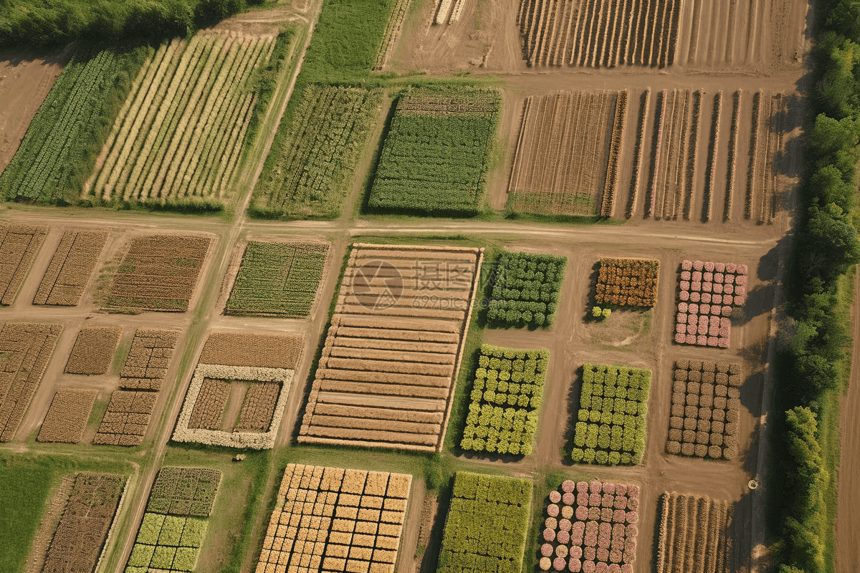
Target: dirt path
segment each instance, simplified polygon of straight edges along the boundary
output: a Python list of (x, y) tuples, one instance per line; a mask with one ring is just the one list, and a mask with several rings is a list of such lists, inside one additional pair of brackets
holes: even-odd
[(858, 274), (855, 285), (855, 298), (851, 314), (854, 344), (851, 373), (848, 392), (841, 404), (840, 430), (841, 434), (841, 451), (838, 481), (838, 490), (839, 500), (836, 524), (836, 572), (841, 573), (854, 573), (860, 569), (860, 514), (857, 510), (860, 505), (860, 492), (857, 487), (860, 482), (860, 408), (860, 309), (857, 298), (860, 294), (860, 274)]

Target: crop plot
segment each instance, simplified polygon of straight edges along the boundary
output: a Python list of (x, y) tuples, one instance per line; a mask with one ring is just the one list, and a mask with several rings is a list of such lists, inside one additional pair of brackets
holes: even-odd
[(712, 500), (707, 496), (699, 496), (665, 492), (660, 496), (658, 536), (656, 547), (656, 560), (654, 568), (655, 573), (669, 573), (675, 571), (705, 571), (719, 573), (727, 573), (730, 569), (729, 558), (729, 540), (727, 531), (732, 519), (733, 508), (725, 501)]
[(252, 241), (247, 244), (238, 273), (225, 309), (225, 314), (299, 317), (310, 315), (325, 273), (330, 245), (324, 243), (265, 242)]
[(76, 475), (72, 489), (59, 522), (51, 540), (42, 571), (46, 573), (65, 573), (71, 571), (95, 571), (105, 547), (125, 489), (126, 477), (118, 475), (82, 472)]
[(327, 443), (431, 451), (438, 451), (442, 445), (472, 308), (483, 256), (482, 249), (466, 248), (355, 244), (351, 253), (297, 440), (302, 443)]
[(63, 328), (61, 324), (41, 323), (5, 323), (0, 331), (0, 442), (8, 442), (13, 439), (44, 373), (57, 340)]
[(483, 345), (472, 389), (471, 401), (461, 444), (461, 449), (502, 454), (531, 455), (534, 435), (537, 429), (544, 384), (549, 360), (549, 352), (545, 350), (529, 351), (519, 351)]
[(524, 41), (529, 66), (566, 66), (611, 67), (630, 65), (665, 67), (675, 62), (680, 19), (683, 4), (681, 0), (521, 0), (517, 20)]
[(691, 360), (677, 360), (675, 366), (669, 436), (667, 444), (667, 453), (704, 458), (733, 460), (737, 454), (737, 436), (739, 429), (740, 389), (743, 382), (740, 364), (734, 363)]
[(97, 390), (77, 389), (69, 389), (63, 388), (56, 392), (52, 401), (37, 438), (38, 442), (71, 443), (78, 443), (82, 440), (84, 431), (97, 394)]
[(112, 394), (108, 406), (93, 442), (94, 444), (103, 445), (136, 446), (142, 444), (144, 435), (148, 427), (158, 394), (157, 392), (116, 390)]
[(48, 233), (48, 227), (39, 227), (19, 225), (1, 225), (0, 230), (0, 305), (7, 306), (12, 304), (37, 253)]
[(550, 493), (542, 539), (540, 569), (562, 571), (567, 569), (572, 572), (614, 571), (622, 573), (633, 573), (638, 532), (640, 486), (617, 483), (594, 481), (590, 482), (565, 480), (559, 488)]
[(146, 390), (159, 391), (162, 385), (180, 333), (176, 330), (139, 328), (135, 333), (129, 353), (120, 375), (119, 388), (130, 390)]
[(304, 465), (290, 463), (285, 470), (256, 569), (256, 573), (276, 573), (280, 571), (321, 571), (328, 572), (355, 571), (379, 573), (394, 573), (412, 479), (411, 475)]
[(743, 306), (746, 299), (746, 292), (748, 267), (742, 264), (694, 261), (684, 260), (682, 264), (679, 285), (679, 301), (677, 309), (675, 343), (724, 348), (730, 347), (731, 319), (733, 308)]
[(491, 322), (509, 326), (550, 326), (555, 319), (567, 258), (550, 255), (502, 252), (494, 263), (490, 280), (491, 290), (487, 317)]
[(502, 99), (496, 90), (461, 87), (411, 89), (400, 96), (383, 148), (367, 204), (372, 210), (432, 215), (474, 216), (480, 211), (489, 165), (489, 149), (495, 136)]
[(600, 260), (595, 296), (595, 300), (600, 304), (608, 304), (638, 308), (649, 308), (656, 306), (659, 281), (659, 261), (655, 260), (635, 259), (623, 259), (605, 258)]
[(300, 336), (221, 332), (211, 334), (205, 345), (192, 379), (172, 439), (178, 442), (193, 442), (239, 448), (270, 449), (274, 446), (293, 378), (303, 350), (303, 340)]
[[(393, 51), (402, 29), (403, 23), (409, 10), (410, 0), (397, 0), (393, 10), (389, 18), (384, 32), (383, 39), (378, 52), (376, 61), (373, 67), (373, 71), (382, 71), (385, 67)], [(459, 0), (459, 4), (463, 4), (464, 0)]]
[(484, 475), (461, 471), (456, 473), (450, 508), (446, 522), (442, 542), (439, 573), (465, 573), (476, 570), (485, 571), (521, 571), (531, 504), (532, 484), (530, 480)]
[(65, 372), (70, 374), (93, 375), (101, 375), (107, 373), (119, 342), (122, 331), (122, 327), (84, 327), (79, 332), (65, 368)]
[(167, 467), (161, 469), (152, 489), (145, 513), (124, 573), (146, 573), (153, 570), (160, 570), (180, 572), (190, 572), (194, 570), (199, 550), (203, 543), (208, 526), (208, 519), (221, 477), (220, 471), (200, 468), (183, 468)]
[(66, 230), (39, 287), (32, 304), (41, 305), (75, 306), (79, 303), (82, 295), (107, 240), (109, 233), (105, 231)]
[(196, 204), (220, 206), (232, 191), (230, 184), (236, 172), (245, 139), (248, 124), (256, 103), (251, 84), (255, 70), (266, 64), (273, 50), (275, 39), (271, 36), (252, 36), (230, 32), (207, 31), (196, 35), (188, 42), (176, 40), (163, 44), (141, 70), (132, 90), (115, 120), (112, 131), (102, 150), (96, 170), (85, 188), (83, 197), (106, 202), (134, 202), (183, 205)]
[(689, 218), (692, 207), (692, 198), (696, 183), (699, 126), (700, 126), (704, 92), (674, 89), (670, 91), (664, 90), (659, 94), (654, 129), (655, 136), (651, 167), (651, 175), (649, 185), (649, 201), (646, 207), (645, 214), (656, 219), (676, 220), (680, 217)]
[(333, 218), (339, 213), (347, 194), (360, 152), (366, 141), (373, 123), (381, 108), (382, 90), (355, 87), (327, 86), (313, 84), (305, 87), (301, 93), (301, 98), (291, 122), (285, 117), (273, 146), (256, 190), (250, 212), (257, 216), (267, 218)]
[(651, 372), (646, 370), (612, 366), (585, 364), (583, 368), (582, 385), (572, 453), (572, 461), (608, 465), (628, 465), (640, 463), (645, 450), (647, 409), (651, 380)]
[(760, 90), (755, 94), (753, 104), (753, 123), (751, 131), (750, 156), (750, 167), (748, 172), (747, 191), (746, 219), (754, 219), (759, 223), (770, 223), (774, 215), (780, 194), (777, 182), (777, 167), (775, 163), (778, 154), (782, 149), (782, 142), (784, 131), (783, 123), (786, 113), (787, 99), (783, 93), (766, 93)]
[(108, 309), (124, 309), (183, 312), (187, 310), (212, 241), (209, 237), (174, 235), (152, 235), (133, 238), (115, 275), (104, 305)]
[(516, 212), (543, 215), (591, 216), (610, 212), (614, 206), (621, 147), (626, 123), (628, 92), (564, 92), (543, 96), (528, 96), (525, 102), (522, 122), (508, 189), (508, 207)]

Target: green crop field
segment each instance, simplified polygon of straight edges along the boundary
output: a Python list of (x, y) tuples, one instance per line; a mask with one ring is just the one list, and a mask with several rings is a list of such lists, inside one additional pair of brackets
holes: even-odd
[(495, 260), (491, 268), (489, 302), (487, 316), (490, 326), (550, 326), (554, 321), (558, 306), (560, 293), (567, 261), (566, 257), (538, 254), (501, 252)]

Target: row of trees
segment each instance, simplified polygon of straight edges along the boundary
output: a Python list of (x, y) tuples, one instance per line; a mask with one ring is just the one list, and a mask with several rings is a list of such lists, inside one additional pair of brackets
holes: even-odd
[(185, 36), (196, 28), (208, 26), (232, 15), (246, 10), (248, 5), (261, 4), (266, 0), (114, 0), (0, 0), (0, 47), (44, 47), (64, 45), (79, 39), (114, 42), (136, 39), (159, 41), (166, 38)]
[(814, 55), (817, 79), (811, 103), (817, 114), (807, 142), (806, 172), (802, 188), (799, 219), (787, 283), (788, 299), (787, 310), (796, 326), (783, 360), (785, 375), (781, 377), (780, 399), (785, 408), (785, 454), (781, 474), (787, 476), (784, 491), (780, 492), (783, 533), (776, 548), (781, 573), (817, 573), (832, 570), (825, 554), (828, 535), (832, 535), (833, 523), (823, 499), (830, 477), (821, 455), (823, 428), (819, 426), (825, 415), (838, 417), (838, 412), (827, 413), (828, 399), (842, 388), (841, 362), (845, 359), (843, 349), (848, 341), (846, 325), (836, 312), (838, 280), (860, 261), (860, 249), (856, 229), (856, 208), (857, 164), (860, 159), (860, 61), (855, 57), (860, 50), (860, 0), (826, 0), (816, 3), (819, 41)]

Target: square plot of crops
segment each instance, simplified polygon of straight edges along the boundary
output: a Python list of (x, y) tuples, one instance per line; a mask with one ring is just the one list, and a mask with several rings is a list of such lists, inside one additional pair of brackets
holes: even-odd
[(555, 318), (567, 261), (567, 257), (521, 252), (501, 252), (491, 265), (489, 278), (491, 289), (487, 316), (491, 326), (510, 326), (519, 327), (530, 326), (547, 327), (551, 325)]
[(201, 270), (212, 242), (212, 238), (193, 235), (147, 235), (133, 238), (112, 280), (112, 284), (103, 306), (112, 310), (138, 310), (186, 312), (194, 293)]
[(108, 231), (92, 230), (66, 230), (38, 289), (33, 301), (37, 305), (74, 306), (78, 304), (100, 256), (109, 235)]
[(40, 429), (37, 440), (42, 442), (77, 443), (81, 441), (97, 394), (97, 390), (63, 388), (56, 392)]
[(469, 216), (478, 214), (482, 202), (488, 169), (490, 144), (495, 136), (502, 101), (497, 90), (467, 87), (410, 89), (398, 99), (396, 110), (386, 137), (368, 202), (370, 208), (378, 211), (411, 213), (427, 215), (450, 215)]
[(164, 380), (180, 334), (180, 330), (139, 328), (135, 331), (130, 350), (120, 374), (119, 388), (131, 390), (146, 390), (159, 391)]
[(225, 309), (225, 314), (299, 317), (308, 316), (312, 310), (324, 274), (330, 246), (324, 243), (261, 242), (252, 241), (247, 244), (238, 273)]
[(465, 573), (475, 571), (521, 571), (531, 506), (532, 484), (531, 480), (479, 474), (461, 471), (456, 473), (450, 508), (445, 525), (441, 549), (439, 573)]
[(105, 374), (110, 366), (122, 332), (122, 327), (84, 327), (79, 332), (65, 368), (65, 372), (70, 374), (97, 375)]
[(665, 492), (660, 497), (658, 513), (659, 524), (656, 551), (655, 572), (672, 571), (726, 571), (729, 563), (730, 543), (727, 533), (727, 526), (732, 521), (733, 506), (726, 501), (712, 500), (707, 496), (700, 496)]
[(600, 260), (599, 265), (595, 295), (595, 300), (598, 304), (607, 305), (614, 305), (638, 308), (650, 308), (656, 306), (659, 281), (659, 261), (655, 260), (635, 259), (623, 259), (605, 258)]
[(278, 494), (276, 505), (267, 530), (256, 573), (278, 573), (284, 571), (390, 573), (394, 572), (412, 479), (411, 475), (293, 464), (287, 464)]
[(177, 467), (165, 467), (160, 470), (157, 478), (152, 488), (147, 506), (147, 511), (182, 516), (209, 517), (221, 478), (221, 472), (213, 469)]
[(748, 267), (742, 264), (694, 261), (684, 260), (682, 264), (679, 279), (679, 300), (676, 320), (675, 343), (724, 348), (730, 347), (731, 325), (730, 318), (735, 307), (741, 307), (745, 303)]
[(596, 463), (606, 465), (627, 465), (639, 463), (645, 452), (647, 404), (650, 392), (651, 372), (647, 370), (615, 366), (584, 364), (583, 369), (582, 385), (574, 437), (574, 447), (571, 454), (574, 462)]
[(539, 566), (541, 570), (570, 571), (574, 573), (602, 570), (623, 573), (633, 573), (638, 532), (640, 486), (609, 482), (593, 481), (589, 483), (584, 481), (575, 482), (568, 480), (562, 483), (560, 489), (550, 492), (542, 535), (541, 556)]
[(628, 92), (597, 91), (593, 92), (563, 92), (542, 96), (528, 96), (525, 101), (521, 127), (508, 189), (508, 208), (516, 212), (540, 215), (595, 216), (601, 212), (604, 202), (608, 206), (614, 203), (616, 180), (609, 165), (617, 163), (620, 156), (615, 146), (608, 145), (609, 141), (623, 137)]
[(677, 360), (675, 365), (669, 435), (666, 449), (669, 453), (715, 459), (734, 459), (737, 454), (737, 437), (739, 430), (740, 388), (743, 383), (741, 365), (736, 363), (693, 360)]
[(102, 445), (136, 446), (142, 444), (158, 396), (157, 392), (116, 390), (112, 393), (111, 398), (95, 437), (93, 443)]

